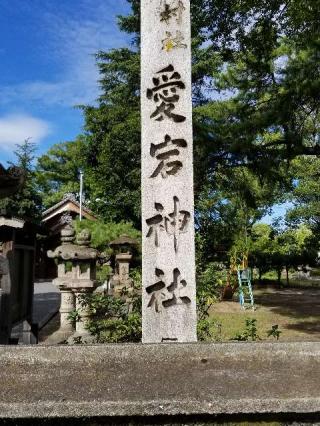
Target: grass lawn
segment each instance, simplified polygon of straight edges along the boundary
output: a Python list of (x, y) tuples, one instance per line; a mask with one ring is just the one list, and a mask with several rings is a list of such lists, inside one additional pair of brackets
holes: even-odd
[[(210, 317), (221, 323), (221, 337), (222, 341), (227, 341), (231, 339), (238, 333), (243, 332), (246, 318), (255, 318), (257, 321), (258, 334), (262, 340), (274, 341), (273, 337), (267, 337), (267, 332), (272, 326), (277, 324), (282, 332), (279, 341), (316, 341), (320, 340), (320, 289), (312, 288), (292, 288), (280, 289), (267, 287), (265, 288), (254, 289), (254, 294), (256, 310), (242, 310), (237, 300), (220, 302), (214, 305), (210, 311)], [(219, 335), (219, 330), (217, 327), (217, 335)]]

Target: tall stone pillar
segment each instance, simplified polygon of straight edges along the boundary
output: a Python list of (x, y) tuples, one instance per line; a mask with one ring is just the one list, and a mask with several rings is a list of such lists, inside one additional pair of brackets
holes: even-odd
[(191, 84), (191, 47), (190, 0), (141, 0), (141, 41), (142, 45), (141, 66), (142, 140), (142, 219), (143, 241), (143, 299), (142, 314), (143, 342), (196, 342), (196, 304), (193, 185), (193, 150)]

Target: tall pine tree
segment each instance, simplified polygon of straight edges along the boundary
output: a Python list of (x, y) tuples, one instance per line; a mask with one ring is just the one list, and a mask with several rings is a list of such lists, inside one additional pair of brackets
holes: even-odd
[(35, 157), (36, 145), (31, 142), (30, 139), (26, 139), (23, 143), (16, 145), (16, 150), (14, 151), (15, 157), (15, 161), (9, 164), (18, 167), (24, 171), (25, 177), (25, 183), (21, 189), (15, 194), (0, 201), (0, 210), (8, 214), (29, 219), (32, 221), (36, 221), (40, 219), (41, 213), (41, 204), (42, 202), (41, 197), (36, 185), (35, 178), (34, 163)]
[[(298, 0), (254, 0), (236, 2), (232, 0), (193, 0), (191, 4), (192, 14), (192, 66), (194, 117), (194, 152), (197, 225), (204, 233), (210, 247), (214, 230), (222, 229), (217, 239), (230, 240), (245, 227), (250, 226), (276, 201), (282, 200), (292, 181), (287, 171), (293, 158), (303, 155), (317, 155), (319, 151), (319, 124), (318, 115), (320, 86), (319, 59), (320, 53), (319, 28), (320, 4), (311, 0), (302, 3)], [(83, 150), (87, 190), (94, 210), (107, 220), (130, 220), (140, 227), (140, 101), (140, 57), (139, 53), (140, 33), (140, 1), (129, 0), (133, 13), (119, 19), (119, 28), (132, 36), (132, 47), (97, 53), (97, 59), (100, 75), (101, 95), (96, 106), (83, 106), (85, 122), (84, 146)], [(240, 216), (235, 221), (235, 213)]]

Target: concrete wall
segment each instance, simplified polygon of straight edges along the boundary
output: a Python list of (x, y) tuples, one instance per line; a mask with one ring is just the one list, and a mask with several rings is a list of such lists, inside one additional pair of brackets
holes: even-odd
[(232, 343), (228, 344), (170, 344), (152, 345), (130, 344), (121, 345), (33, 347), (0, 347), (0, 419), (33, 419), (30, 424), (38, 424), (35, 419), (54, 419), (56, 425), (58, 418), (80, 419), (95, 418), (108, 422), (112, 420), (122, 423), (135, 419), (139, 423), (145, 423), (148, 419), (154, 423), (171, 424), (174, 418), (179, 423), (187, 424), (196, 420), (212, 423), (216, 416), (223, 419), (247, 419), (258, 415), (259, 419), (313, 419), (313, 423), (320, 418), (320, 343)]

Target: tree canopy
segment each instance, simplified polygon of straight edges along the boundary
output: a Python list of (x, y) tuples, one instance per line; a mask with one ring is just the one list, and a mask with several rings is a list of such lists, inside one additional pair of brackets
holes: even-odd
[[(192, 18), (192, 64), (196, 221), (200, 244), (207, 260), (211, 260), (220, 253), (223, 258), (236, 240), (247, 233), (252, 227), (275, 203), (284, 201), (293, 196), (295, 201), (295, 208), (290, 214), (292, 226), (304, 221), (317, 227), (318, 223), (316, 159), (319, 153), (320, 36), (320, 4), (311, 0), (303, 2), (296, 0), (242, 0), (237, 2), (230, 0), (193, 0), (191, 4)], [(119, 28), (132, 36), (131, 46), (97, 53), (96, 58), (99, 71), (101, 94), (95, 105), (82, 106), (85, 132), (74, 141), (58, 144), (49, 150), (38, 162), (38, 184), (44, 194), (45, 205), (55, 202), (63, 192), (78, 192), (78, 171), (80, 166), (84, 169), (86, 195), (92, 209), (105, 221), (130, 221), (139, 229), (140, 222), (140, 0), (128, 0), (131, 6), (131, 14), (118, 17)], [(314, 194), (307, 193), (312, 179)]]
[(21, 189), (15, 194), (0, 201), (0, 210), (4, 213), (20, 217), (23, 217), (35, 221), (40, 218), (41, 206), (42, 199), (36, 185), (35, 178), (34, 162), (35, 158), (36, 145), (31, 142), (30, 139), (26, 139), (22, 144), (16, 146), (16, 150), (14, 151), (15, 161), (8, 164), (18, 167), (24, 171), (25, 177), (25, 183)]
[(293, 206), (289, 211), (287, 215), (289, 222), (296, 224), (303, 223), (307, 223), (314, 233), (319, 237), (320, 233), (320, 159), (313, 156), (307, 157), (300, 157), (293, 162), (292, 173), (294, 181), (294, 188), (291, 195)]

